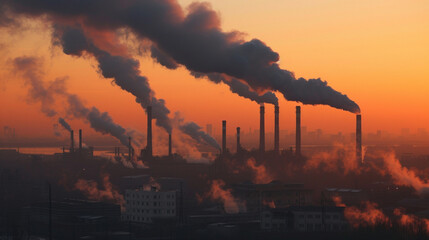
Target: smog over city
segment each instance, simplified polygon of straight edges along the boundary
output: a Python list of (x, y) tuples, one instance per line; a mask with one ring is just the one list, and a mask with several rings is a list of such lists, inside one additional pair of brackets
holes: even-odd
[(235, 239), (429, 239), (429, 85), (429, 2), (388, 0), (368, 1), (311, 1), (128, 0), (0, 0), (0, 192), (0, 239), (45, 239), (49, 240), (102, 239)]

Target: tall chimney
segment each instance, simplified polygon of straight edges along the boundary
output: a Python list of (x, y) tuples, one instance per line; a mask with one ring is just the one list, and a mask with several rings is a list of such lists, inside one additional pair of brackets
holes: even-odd
[(237, 153), (240, 153), (241, 151), (240, 136), (240, 127), (237, 127)]
[(79, 150), (81, 153), (82, 149), (82, 129), (79, 129)]
[(168, 154), (170, 157), (172, 154), (172, 135), (170, 132), (169, 137)]
[(146, 151), (148, 156), (151, 157), (152, 157), (152, 108), (153, 107), (149, 106), (147, 108), (147, 142)]
[(275, 121), (274, 138), (274, 150), (276, 154), (279, 153), (279, 107), (277, 104), (275, 107)]
[(70, 132), (71, 136), (70, 134), (71, 138), (71, 143), (70, 152), (74, 152), (74, 132), (72, 129)]
[(225, 154), (226, 152), (226, 120), (223, 120), (222, 123), (222, 154)]
[(301, 108), (300, 106), (296, 106), (296, 155), (299, 156), (301, 155)]
[(361, 119), (361, 115), (359, 114), (357, 115), (356, 116), (356, 157), (358, 162), (361, 163), (363, 162), (362, 155), (362, 136)]
[(265, 152), (265, 124), (264, 117), (265, 109), (263, 105), (261, 105), (260, 108), (260, 147), (259, 147), (261, 152)]
[(128, 145), (129, 150), (128, 157), (129, 161), (131, 161), (132, 155), (132, 148), (131, 141), (131, 137), (127, 138), (129, 139), (129, 147)]

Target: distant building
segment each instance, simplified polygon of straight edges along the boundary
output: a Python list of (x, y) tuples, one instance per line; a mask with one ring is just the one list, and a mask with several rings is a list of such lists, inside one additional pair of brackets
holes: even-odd
[(246, 208), (248, 212), (259, 212), (268, 207), (284, 208), (292, 205), (296, 205), (300, 206), (309, 205), (312, 203), (312, 199), (313, 191), (305, 188), (303, 184), (285, 184), (278, 181), (274, 181), (267, 184), (254, 184), (249, 182), (233, 185), (234, 194), (237, 198), (246, 200)]
[(284, 209), (271, 209), (263, 212), (261, 218), (261, 229), (265, 231), (280, 232), (288, 231), (307, 232), (317, 232), (326, 231), (330, 232), (341, 231), (345, 231), (350, 227), (347, 221), (344, 217), (344, 207), (326, 206), (292, 206)]
[[(326, 188), (323, 192), (325, 197), (327, 200), (331, 200), (335, 197), (340, 197), (342, 201), (343, 202), (349, 205), (356, 205), (368, 199), (367, 195), (360, 189), (339, 188)], [(334, 201), (333, 203), (332, 201), (332, 205), (335, 205)]]
[(144, 190), (143, 188), (132, 190), (126, 190), (125, 197), (125, 211), (122, 215), (122, 220), (125, 221), (145, 223), (152, 223), (156, 219), (164, 219), (169, 218), (171, 219), (176, 217), (178, 212), (177, 207), (177, 195), (178, 195), (176, 191), (158, 191), (155, 186), (148, 190)]
[(24, 222), (28, 225), (27, 228), (31, 234), (42, 235), (47, 236), (49, 228), (49, 219), (52, 218), (52, 232), (54, 239), (76, 239), (76, 237), (84, 236), (97, 231), (106, 232), (110, 231), (109, 227), (115, 226), (119, 223), (120, 217), (120, 206), (118, 205), (103, 202), (67, 199), (62, 201), (54, 201), (50, 204), (49, 202), (37, 203), (23, 209)]

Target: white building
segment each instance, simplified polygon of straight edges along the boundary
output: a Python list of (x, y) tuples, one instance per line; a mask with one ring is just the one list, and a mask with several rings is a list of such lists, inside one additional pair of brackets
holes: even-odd
[(154, 187), (152, 187), (151, 190), (138, 189), (132, 190), (126, 190), (125, 195), (125, 211), (122, 215), (122, 220), (125, 221), (137, 222), (146, 223), (152, 223), (154, 218), (173, 218), (177, 216), (177, 191), (159, 191)]

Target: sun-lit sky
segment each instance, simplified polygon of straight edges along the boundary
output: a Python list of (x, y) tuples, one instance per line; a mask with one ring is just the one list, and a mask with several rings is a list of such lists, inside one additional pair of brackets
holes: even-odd
[[(403, 128), (410, 128), (412, 132), (419, 128), (425, 128), (429, 121), (429, 13), (429, 1), (369, 0), (354, 1), (334, 0), (211, 0), (212, 7), (221, 15), (224, 31), (237, 30), (246, 33), (246, 39), (258, 38), (280, 54), (280, 66), (295, 73), (296, 77), (315, 78), (320, 77), (336, 90), (346, 94), (359, 105), (362, 111), (364, 132), (372, 132), (379, 129), (398, 133)], [(42, 67), (48, 80), (67, 75), (70, 92), (77, 94), (85, 100), (87, 104), (108, 112), (122, 126), (137, 129), (145, 133), (146, 115), (131, 95), (111, 84), (111, 80), (105, 79), (98, 74), (93, 59), (67, 56), (58, 48), (52, 47), (49, 28), (37, 21), (31, 21), (24, 32), (12, 34), (4, 30), (0, 36), (1, 47), (0, 62), (4, 67), (0, 68), (0, 126), (10, 126), (16, 128), (17, 134), (32, 137), (53, 137), (52, 124), (57, 121), (41, 114), (39, 104), (26, 102), (26, 89), (20, 77), (9, 74), (8, 62), (16, 56), (42, 56), (46, 62)], [(228, 132), (232, 134), (238, 125), (245, 131), (259, 128), (259, 105), (230, 92), (227, 86), (214, 84), (206, 80), (193, 78), (183, 66), (177, 70), (169, 70), (155, 63), (147, 56), (136, 56), (140, 59), (142, 75), (147, 76), (158, 98), (163, 98), (172, 112), (180, 111), (182, 115), (204, 127), (209, 123), (213, 124), (215, 131), (219, 132), (222, 119), (228, 120)], [(353, 132), (355, 127), (355, 115), (325, 106), (302, 106), (302, 123), (308, 130), (321, 129), (327, 132)], [(280, 112), (281, 129), (294, 130), (295, 103), (285, 101), (280, 93), (276, 95), (280, 100)], [(266, 130), (273, 131), (273, 106), (266, 106)], [(85, 123), (79, 120), (71, 120), (72, 126), (93, 133)], [(182, 7), (188, 5), (191, 0), (181, 0)]]

